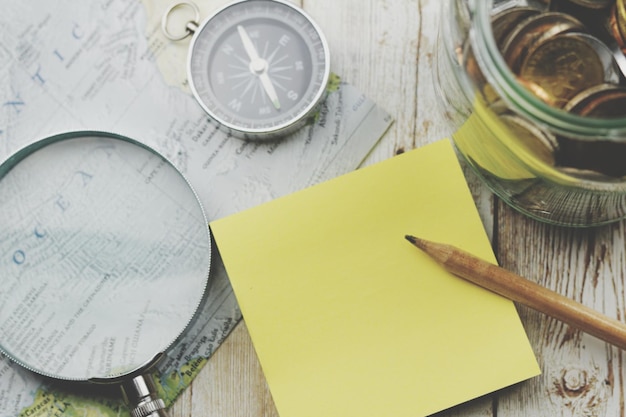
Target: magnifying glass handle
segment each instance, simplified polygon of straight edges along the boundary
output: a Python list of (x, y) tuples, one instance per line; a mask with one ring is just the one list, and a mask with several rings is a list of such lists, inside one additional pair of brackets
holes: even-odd
[(155, 384), (150, 374), (143, 374), (123, 382), (122, 386), (122, 390), (124, 397), (129, 405), (132, 417), (169, 417), (165, 409), (165, 402), (157, 395)]

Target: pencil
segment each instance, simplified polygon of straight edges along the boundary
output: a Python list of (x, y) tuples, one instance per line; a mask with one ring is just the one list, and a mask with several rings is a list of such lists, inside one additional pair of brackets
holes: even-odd
[(491, 263), (478, 258), (467, 252), (450, 245), (433, 242), (409, 235), (404, 237), (415, 246), (423, 251), (453, 274), (507, 298), (550, 316), (622, 349), (626, 349), (626, 324), (602, 314), (584, 305)]

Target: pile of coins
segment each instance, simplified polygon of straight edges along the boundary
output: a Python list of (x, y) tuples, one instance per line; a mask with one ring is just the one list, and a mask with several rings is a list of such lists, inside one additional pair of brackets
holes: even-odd
[[(492, 29), (497, 46), (507, 65), (517, 78), (518, 82), (539, 99), (551, 106), (579, 116), (600, 119), (626, 118), (626, 0), (527, 0), (526, 2), (514, 1), (495, 1), (492, 16)], [(523, 137), (536, 152), (537, 156), (546, 162), (572, 175), (593, 180), (617, 179), (626, 176), (626, 138), (622, 141), (607, 140), (589, 141), (557, 135), (543, 131), (515, 115), (509, 114), (503, 119), (515, 132), (524, 131)]]

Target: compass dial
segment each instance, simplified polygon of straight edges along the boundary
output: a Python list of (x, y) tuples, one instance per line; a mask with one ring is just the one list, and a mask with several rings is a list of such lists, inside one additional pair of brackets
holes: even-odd
[(266, 139), (287, 134), (299, 127), (305, 122), (325, 95), (325, 91), (329, 76), (329, 55), (326, 41), (315, 23), (300, 9), (290, 4), (274, 0), (247, 0), (230, 4), (206, 20), (196, 32), (191, 45), (189, 64), (189, 77), (193, 93), (209, 115), (236, 136), (252, 139)]

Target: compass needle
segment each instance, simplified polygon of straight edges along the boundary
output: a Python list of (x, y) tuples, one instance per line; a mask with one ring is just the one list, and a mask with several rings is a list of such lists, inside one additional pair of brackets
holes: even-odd
[(256, 61), (260, 59), (255, 47), (248, 34), (244, 27), (238, 24), (237, 29), (245, 50), (251, 62), (252, 61)]
[(245, 50), (250, 60), (249, 67), (252, 73), (258, 76), (265, 91), (275, 108), (278, 110), (280, 109), (280, 102), (277, 93), (268, 74), (268, 65), (267, 61), (260, 57), (253, 43), (246, 30), (242, 25), (238, 25), (237, 30)]
[(195, 31), (189, 48), (188, 75), (192, 92), (201, 106), (219, 126), (236, 137), (260, 140), (282, 137), (301, 127), (310, 119), (326, 96), (326, 88), (330, 74), (329, 50), (325, 39), (319, 28), (303, 10), (286, 0), (241, 0), (224, 6), (199, 24)]
[(281, 108), (277, 93), (271, 80), (267, 72), (263, 72), (259, 77), (264, 88), (272, 102), (272, 103), (277, 110)]

